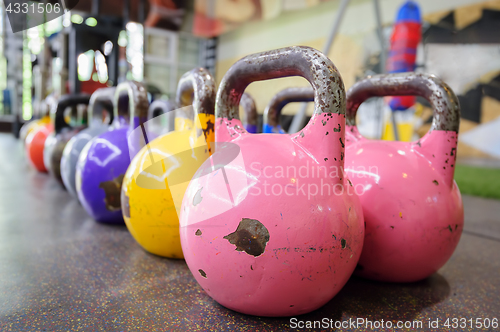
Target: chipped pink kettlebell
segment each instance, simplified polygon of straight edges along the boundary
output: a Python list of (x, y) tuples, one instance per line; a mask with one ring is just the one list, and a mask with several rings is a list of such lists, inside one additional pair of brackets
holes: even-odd
[[(423, 279), (434, 273), (445, 264), (455, 250), (463, 230), (464, 216), (461, 195), (454, 178), (454, 172), (460, 115), (458, 99), (449, 86), (434, 76), (411, 73), (401, 73), (369, 77), (355, 84), (348, 92), (346, 146), (346, 170), (361, 200), (366, 225), (364, 246), (356, 274), (371, 279), (390, 282), (411, 282)], [(370, 140), (362, 137), (356, 128), (355, 117), (359, 105), (368, 98), (376, 96), (399, 96), (416, 95), (426, 98), (432, 106), (434, 116), (430, 131), (418, 141), (413, 143)]]
[[(322, 306), (332, 299), (346, 283), (354, 270), (363, 246), (364, 228), (361, 205), (348, 179), (343, 176), (345, 121), (345, 95), (343, 82), (334, 64), (319, 51), (308, 47), (290, 47), (248, 56), (235, 63), (223, 78), (216, 98), (215, 152), (200, 168), (190, 183), (184, 197), (180, 215), (180, 233), (183, 252), (188, 266), (201, 287), (214, 299), (223, 306), (242, 313), (261, 316), (291, 316), (310, 312)], [(315, 92), (315, 109), (313, 117), (303, 130), (293, 135), (249, 134), (240, 122), (238, 106), (245, 88), (252, 82), (288, 76), (302, 76), (310, 82)]]

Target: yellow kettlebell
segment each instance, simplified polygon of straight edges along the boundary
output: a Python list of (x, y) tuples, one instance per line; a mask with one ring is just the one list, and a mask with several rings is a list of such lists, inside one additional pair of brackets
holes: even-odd
[(192, 104), (194, 116), (191, 121), (184, 116), (176, 117), (175, 130), (150, 141), (133, 159), (123, 179), (121, 196), (122, 212), (127, 227), (137, 242), (147, 251), (154, 254), (170, 258), (183, 258), (180, 240), (178, 216), (184, 193), (192, 177), (205, 160), (210, 156), (210, 143), (214, 141), (214, 126), (215, 118), (214, 113), (216, 90), (214, 79), (206, 69), (198, 68), (188, 72), (181, 77), (177, 90), (177, 105), (182, 106)]

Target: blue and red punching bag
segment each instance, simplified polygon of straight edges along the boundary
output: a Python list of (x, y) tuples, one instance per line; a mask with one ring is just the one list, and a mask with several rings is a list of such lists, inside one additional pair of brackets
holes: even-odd
[[(409, 0), (404, 3), (399, 9), (390, 41), (390, 46), (389, 55), (386, 66), (387, 73), (411, 72), (415, 70), (415, 66), (417, 47), (421, 39), (421, 21), (420, 8), (416, 2)], [(415, 96), (399, 96), (389, 98), (389, 105), (392, 111), (403, 111), (413, 106), (416, 100)]]

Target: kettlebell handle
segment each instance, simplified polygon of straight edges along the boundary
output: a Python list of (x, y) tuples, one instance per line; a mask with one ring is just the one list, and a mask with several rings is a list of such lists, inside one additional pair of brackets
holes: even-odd
[(245, 116), (246, 123), (247, 129), (249, 126), (253, 126), (256, 130), (256, 126), (258, 125), (258, 115), (256, 106), (255, 102), (253, 98), (250, 94), (246, 93), (243, 93), (242, 98), (241, 96), (240, 104), (243, 108)]
[[(90, 128), (92, 125), (96, 104), (111, 106), (111, 109), (113, 109), (114, 96), (116, 91), (116, 87), (110, 87), (106, 88), (102, 88), (98, 89), (91, 95), (88, 110), (88, 124)], [(113, 123), (114, 112), (110, 112), (110, 117), (109, 124)], [(102, 108), (101, 106), (100, 114), (102, 115)]]
[(314, 90), (315, 114), (332, 113), (345, 114), (345, 91), (342, 79), (337, 69), (329, 58), (319, 51), (309, 47), (301, 46), (294, 46), (255, 54), (242, 58), (231, 67), (221, 81), (216, 100), (216, 118), (226, 118), (230, 120), (235, 119), (239, 120), (239, 103), (242, 95), (247, 86), (252, 82), (292, 76), (300, 76), (308, 80)]
[[(114, 99), (114, 107), (113, 122), (118, 125), (121, 121), (120, 117), (129, 117), (129, 125), (132, 130), (144, 123), (147, 119), (149, 104), (147, 92), (146, 88), (141, 83), (134, 81), (127, 81), (119, 84), (116, 88)], [(123, 93), (127, 94), (129, 106), (127, 110), (121, 109), (119, 101)], [(138, 122), (137, 122), (136, 117), (138, 118)]]
[(64, 112), (67, 107), (74, 106), (81, 104), (89, 105), (90, 95), (86, 94), (69, 94), (61, 96), (57, 104), (55, 112), (53, 113), (53, 117), (55, 133), (57, 134), (61, 132), (63, 128), (71, 128), (71, 126), (67, 123), (65, 119)]
[(194, 114), (195, 118), (199, 114), (214, 114), (215, 94), (216, 89), (214, 80), (211, 74), (205, 68), (195, 68), (185, 73), (179, 81), (176, 93), (176, 102), (179, 107), (184, 107), (189, 105), (193, 105)]
[(148, 110), (148, 119), (152, 119), (157, 116), (161, 115), (168, 114), (167, 128), (168, 132), (175, 130), (175, 123), (174, 119), (175, 113), (171, 111), (175, 110), (175, 106), (171, 101), (159, 99), (152, 102)]
[(422, 97), (429, 101), (433, 110), (433, 121), (430, 130), (451, 131), (458, 133), (460, 118), (460, 108), (458, 98), (447, 84), (440, 79), (432, 75), (417, 73), (398, 73), (394, 74), (385, 74), (368, 77), (354, 84), (347, 93), (347, 98), (346, 121), (349, 126), (356, 126), (356, 114), (359, 107), (364, 101), (371, 97), (394, 96), (403, 96), (412, 95)]
[(295, 102), (314, 102), (314, 90), (310, 87), (293, 87), (291, 88), (287, 88), (277, 93), (271, 100), (264, 112), (263, 121), (264, 125), (269, 125), (275, 127), (279, 125), (279, 121), (282, 110), (288, 103)]

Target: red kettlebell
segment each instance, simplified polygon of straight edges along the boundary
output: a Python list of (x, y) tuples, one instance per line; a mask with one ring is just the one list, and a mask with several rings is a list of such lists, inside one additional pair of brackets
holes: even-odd
[[(344, 165), (345, 94), (343, 82), (335, 66), (323, 53), (308, 47), (290, 47), (247, 56), (235, 63), (222, 79), (216, 98), (215, 152), (200, 168), (191, 181), (184, 196), (180, 216), (181, 243), (186, 262), (197, 281), (210, 296), (223, 306), (242, 313), (261, 316), (290, 316), (304, 314), (317, 309), (332, 299), (346, 283), (354, 270), (363, 246), (364, 229), (361, 205), (348, 180), (341, 171)], [(302, 76), (310, 82), (315, 92), (315, 112), (309, 123), (298, 133), (291, 135), (248, 134), (239, 118), (240, 97), (251, 82), (288, 76)]]
[[(50, 135), (54, 132), (54, 128), (53, 119), (48, 118), (51, 120), (47, 123), (41, 125), (34, 129), (27, 135), (25, 143), (25, 149), (29, 162), (38, 172), (48, 172), (44, 162), (44, 150), (45, 142)], [(57, 105), (57, 99), (52, 95), (50, 95), (42, 101), (40, 108), (46, 109), (47, 116)]]
[[(358, 82), (348, 91), (346, 147), (346, 170), (361, 200), (366, 226), (364, 248), (355, 274), (371, 279), (390, 282), (414, 282), (430, 276), (446, 263), (456, 248), (463, 229), (464, 218), (463, 205), (459, 189), (453, 179), (454, 175), (460, 114), (459, 101), (449, 86), (434, 76), (412, 73), (399, 73), (369, 77)], [(403, 96), (414, 95), (426, 98), (432, 106), (434, 117), (430, 131), (416, 143), (370, 140), (362, 137), (356, 128), (355, 117), (359, 105), (368, 98), (378, 96)]]
[(26, 139), (26, 143), (25, 148), (30, 163), (34, 166), (37, 171), (42, 172), (48, 172), (44, 162), (44, 150), (45, 142), (47, 138), (54, 130), (54, 126), (51, 122), (38, 127), (29, 133)]

